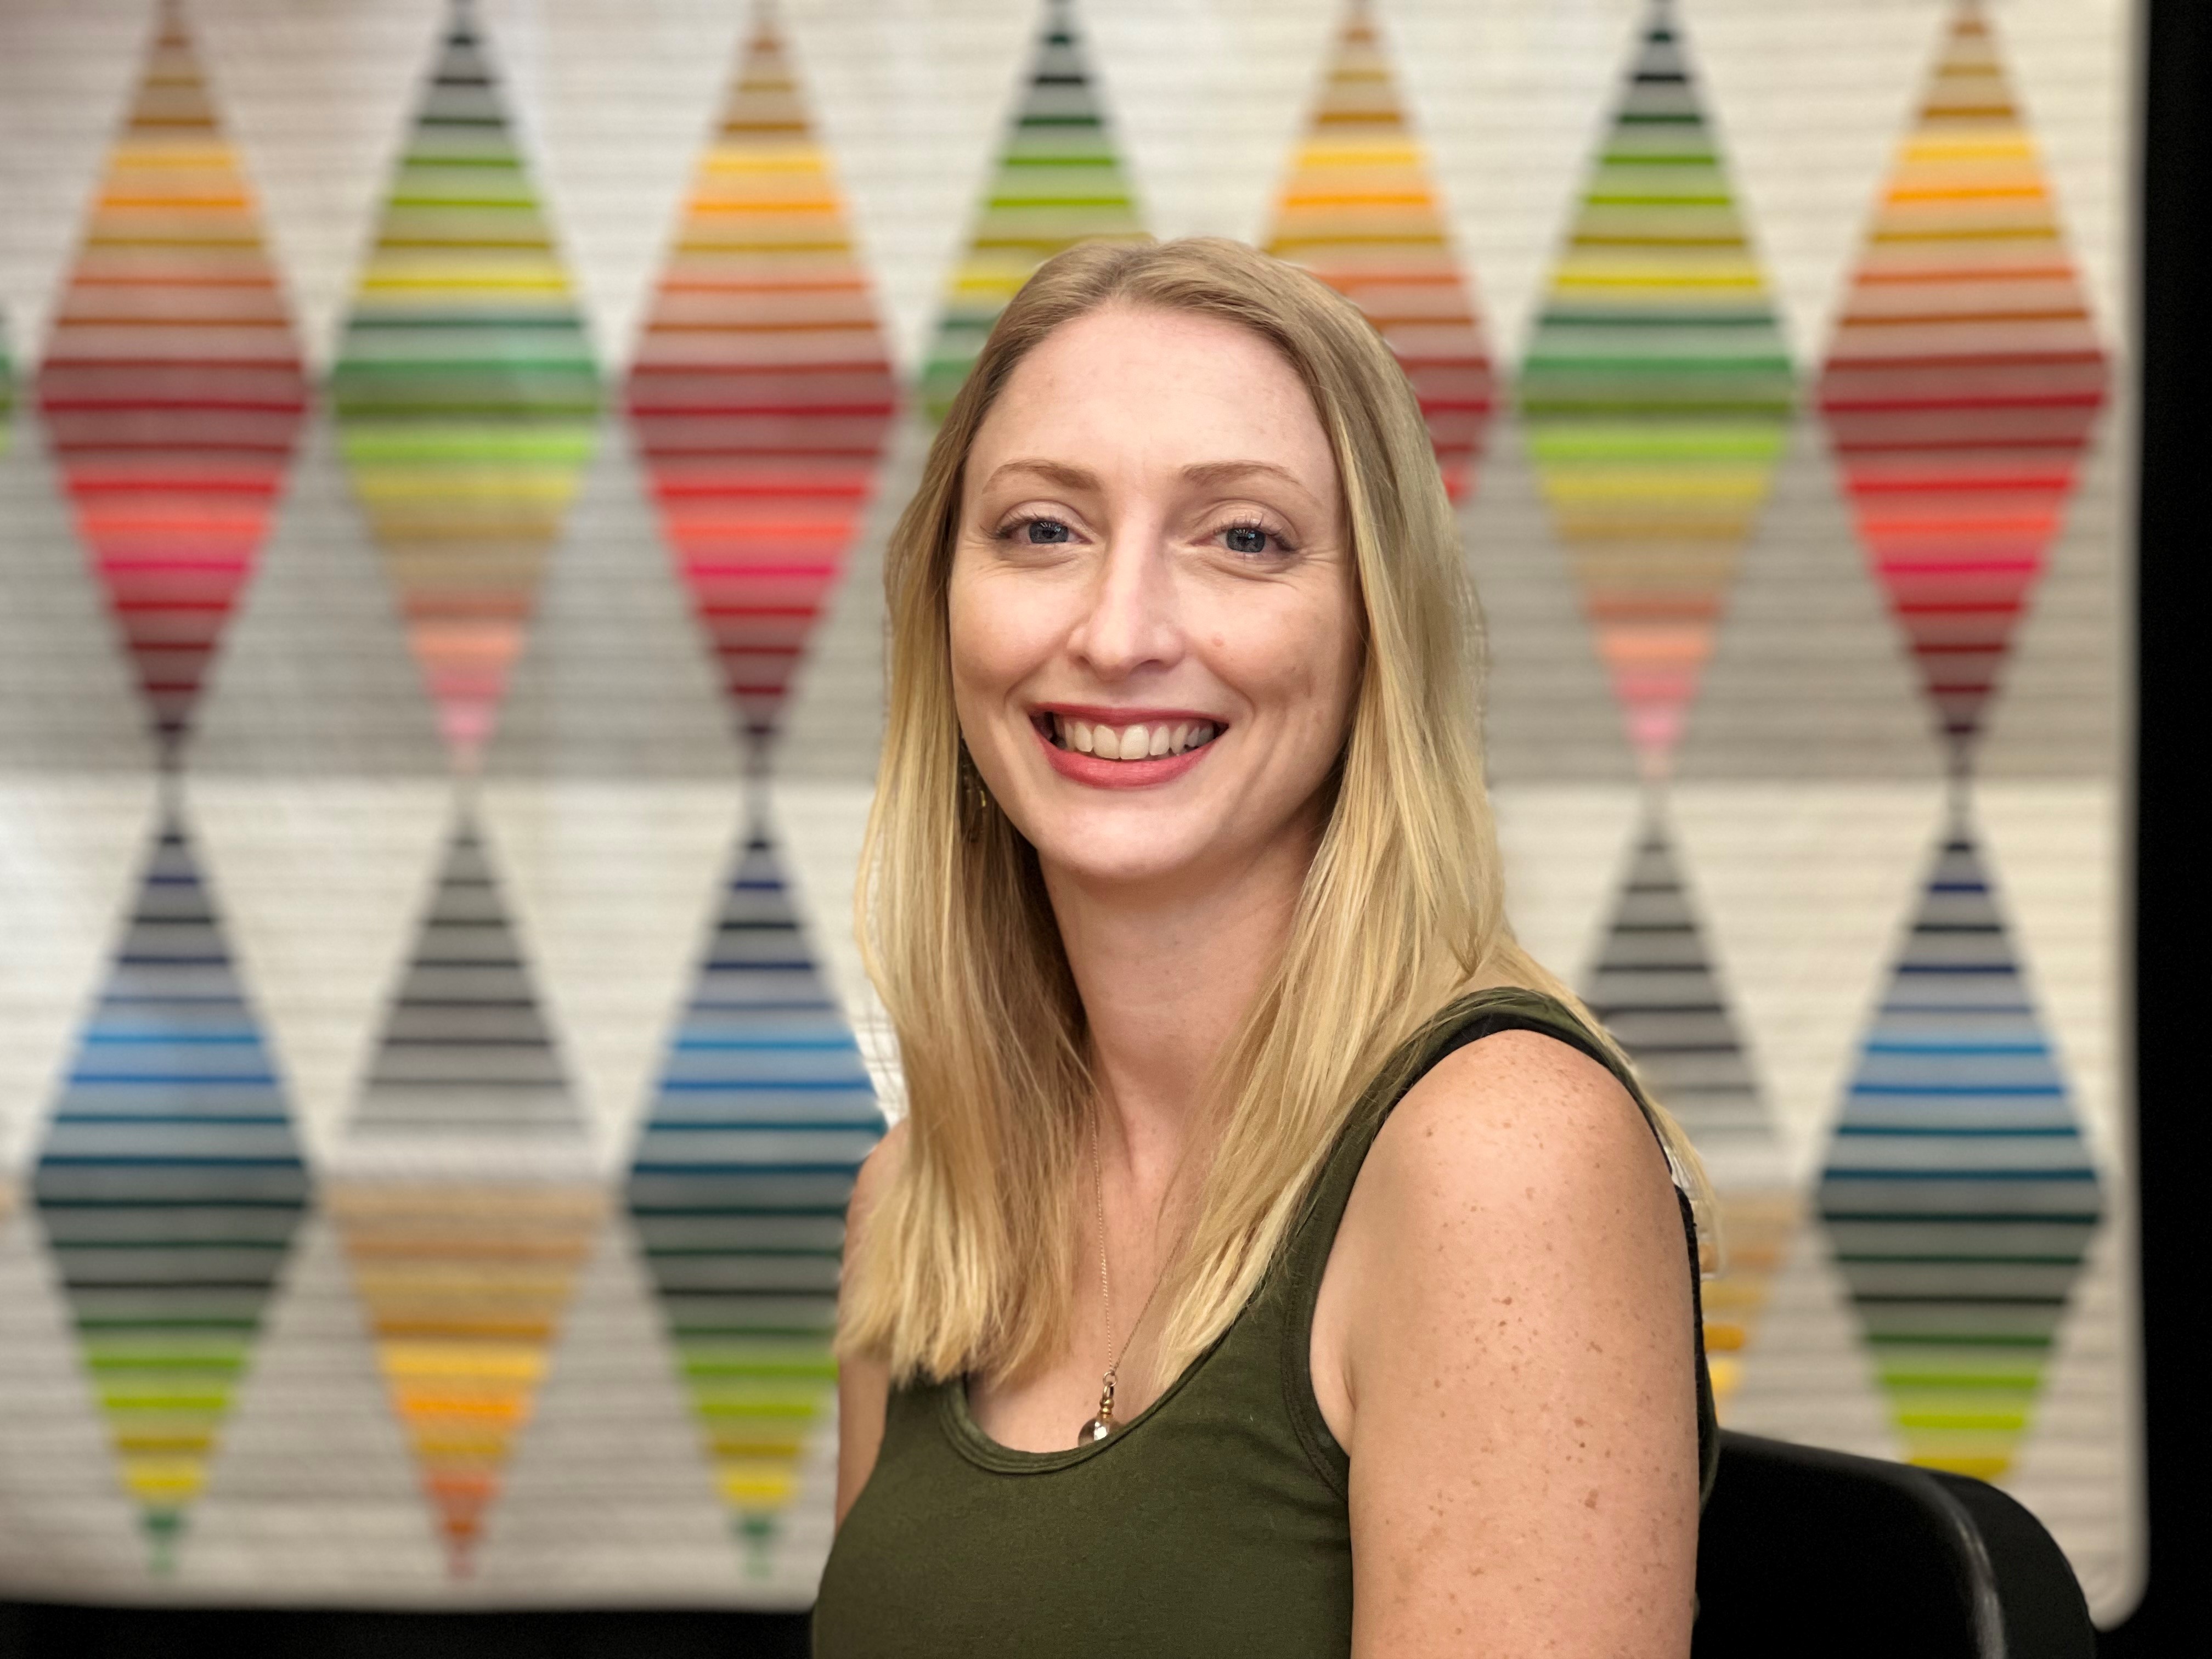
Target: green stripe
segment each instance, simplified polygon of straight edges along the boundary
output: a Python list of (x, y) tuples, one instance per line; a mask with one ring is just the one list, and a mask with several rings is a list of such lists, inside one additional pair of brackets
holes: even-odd
[(1627, 425), (1597, 422), (1533, 426), (1528, 436), (1529, 451), (1540, 460), (1567, 463), (1667, 459), (1690, 461), (1778, 459), (1786, 447), (1786, 430), (1780, 422), (1698, 423), (1680, 420)]
[(464, 453), (471, 459), (502, 459), (521, 462), (570, 464), (587, 461), (596, 450), (597, 422), (577, 422), (534, 429), (509, 426), (432, 427), (420, 422), (386, 428), (349, 426), (341, 434), (341, 452), (349, 462), (389, 462), (449, 459)]

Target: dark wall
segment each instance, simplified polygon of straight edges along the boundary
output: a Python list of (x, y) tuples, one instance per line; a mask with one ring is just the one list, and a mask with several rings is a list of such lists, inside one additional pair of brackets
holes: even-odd
[(2147, 78), (2142, 145), (2142, 397), (2139, 602), (2140, 708), (2136, 859), (2136, 1016), (2150, 1561), (2148, 1593), (2135, 1617), (2106, 1637), (2101, 1650), (2113, 1656), (2178, 1654), (2202, 1645), (2204, 1595), (2197, 1551), (2208, 1470), (2201, 1384), (2194, 1361), (2203, 1297), (2203, 1179), (2212, 1146), (2202, 1103), (2205, 978), (2202, 961), (2206, 929), (2202, 671), (2204, 624), (2212, 599), (2205, 559), (2212, 510), (2212, 441), (2208, 441), (2207, 389), (2212, 380), (2212, 9), (2195, 0), (2149, 0), (2145, 56)]

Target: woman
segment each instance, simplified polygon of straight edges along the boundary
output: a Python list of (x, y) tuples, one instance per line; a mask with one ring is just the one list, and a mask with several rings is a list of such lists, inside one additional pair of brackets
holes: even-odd
[(814, 1625), (821, 1659), (878, 1655), (1678, 1655), (1687, 1651), (1701, 1477), (1712, 1449), (1689, 1207), (1669, 1177), (1695, 1163), (1567, 993), (1512, 940), (1480, 774), (1473, 602), (1419, 410), (1393, 356), (1353, 307), (1310, 276), (1231, 242), (1075, 248), (1042, 266), (1004, 313), (944, 427), (889, 550), (890, 722), (870, 832), (863, 933), (901, 1044), (908, 1114), (866, 1164), (852, 1203), (841, 1340), (840, 1523)]

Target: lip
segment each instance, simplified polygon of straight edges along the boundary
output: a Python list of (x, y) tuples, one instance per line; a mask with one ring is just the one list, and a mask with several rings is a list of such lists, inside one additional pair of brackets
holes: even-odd
[(1054, 702), (1036, 704), (1030, 709), (1030, 715), (1054, 714), (1120, 728), (1139, 723), (1149, 725), (1182, 721), (1210, 723), (1222, 729), (1228, 723), (1216, 714), (1192, 709), (1156, 707), (1085, 705)]
[(1099, 788), (1129, 789), (1163, 785), (1183, 775), (1210, 754), (1226, 726), (1218, 717), (1199, 711), (1163, 708), (1114, 708), (1054, 702), (1035, 706), (1031, 715), (1058, 715), (1116, 726), (1184, 720), (1209, 722), (1217, 726), (1217, 738), (1206, 744), (1171, 756), (1130, 761), (1109, 760), (1057, 746), (1033, 719), (1029, 722), (1034, 738), (1055, 771), (1071, 781)]

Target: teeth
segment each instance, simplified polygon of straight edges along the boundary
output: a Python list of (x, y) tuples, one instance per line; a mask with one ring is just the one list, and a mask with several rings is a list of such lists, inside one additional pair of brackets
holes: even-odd
[(1217, 734), (1213, 723), (1205, 721), (1133, 725), (1118, 729), (1069, 717), (1054, 716), (1055, 726), (1063, 745), (1071, 750), (1116, 760), (1161, 757), (1177, 754), (1209, 742)]

